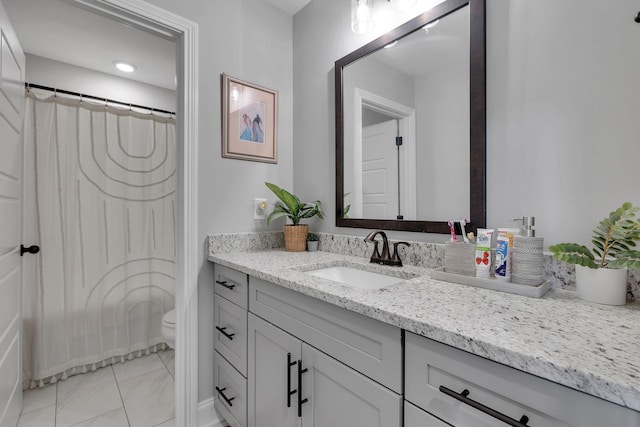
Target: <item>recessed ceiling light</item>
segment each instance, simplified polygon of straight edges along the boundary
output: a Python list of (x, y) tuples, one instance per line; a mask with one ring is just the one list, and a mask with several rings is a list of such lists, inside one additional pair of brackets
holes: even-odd
[(391, 48), (395, 46), (398, 42), (397, 40), (395, 41), (394, 41), (384, 46), (384, 48)]
[(439, 23), (439, 19), (436, 20), (431, 22), (427, 24), (422, 28), (426, 30), (427, 30), (434, 27), (435, 26)]
[(130, 73), (136, 70), (137, 68), (135, 65), (127, 62), (121, 61), (118, 60), (113, 62), (116, 67), (117, 68), (121, 71), (125, 72)]

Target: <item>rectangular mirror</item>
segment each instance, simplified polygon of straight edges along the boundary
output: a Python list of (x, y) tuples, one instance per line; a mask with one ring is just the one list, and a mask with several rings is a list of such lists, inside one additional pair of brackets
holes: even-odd
[(336, 186), (337, 226), (373, 228), (438, 233), (448, 233), (447, 219), (470, 219), (473, 228), (484, 227), (486, 219), (485, 186), (485, 0), (447, 0), (336, 62)]

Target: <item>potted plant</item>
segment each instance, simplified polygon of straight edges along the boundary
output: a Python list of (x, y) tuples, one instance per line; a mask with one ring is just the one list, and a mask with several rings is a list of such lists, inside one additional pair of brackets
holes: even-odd
[(316, 201), (312, 203), (304, 203), (296, 196), (272, 183), (265, 182), (266, 185), (280, 200), (275, 203), (274, 209), (269, 215), (267, 219), (267, 224), (276, 219), (282, 217), (288, 217), (292, 223), (284, 226), (285, 247), (287, 251), (304, 251), (306, 247), (308, 228), (308, 224), (300, 224), (300, 220), (311, 218), (317, 216), (323, 220), (324, 214), (322, 210), (320, 201)]
[(310, 252), (314, 252), (318, 250), (319, 238), (318, 234), (312, 233), (308, 233), (307, 238), (307, 250)]
[(640, 269), (640, 251), (631, 249), (640, 239), (640, 222), (636, 217), (639, 208), (626, 201), (621, 207), (610, 213), (608, 217), (604, 218), (593, 231), (593, 246), (591, 250), (585, 246), (573, 243), (562, 243), (548, 247), (555, 259), (576, 265), (576, 287), (579, 298), (594, 302), (613, 305), (624, 305), (626, 301), (628, 269)]

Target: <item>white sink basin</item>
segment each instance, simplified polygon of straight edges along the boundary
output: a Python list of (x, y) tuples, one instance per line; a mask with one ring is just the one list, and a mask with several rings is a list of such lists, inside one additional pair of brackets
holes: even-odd
[(316, 270), (306, 271), (307, 274), (338, 282), (355, 288), (364, 289), (380, 289), (392, 285), (406, 281), (407, 280), (399, 277), (353, 268), (345, 266), (335, 266), (331, 267), (321, 268)]

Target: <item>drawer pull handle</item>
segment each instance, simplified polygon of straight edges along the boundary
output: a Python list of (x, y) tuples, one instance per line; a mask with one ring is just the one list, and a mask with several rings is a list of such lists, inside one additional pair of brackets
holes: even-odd
[(298, 360), (297, 362), (298, 370), (298, 391), (299, 389), (298, 396), (298, 417), (301, 418), (302, 416), (302, 405), (308, 401), (308, 399), (306, 398), (302, 399), (302, 374), (306, 373), (308, 370), (307, 368), (303, 369), (302, 368), (302, 360)]
[(486, 414), (495, 418), (513, 427), (531, 427), (527, 425), (529, 418), (525, 415), (522, 416), (520, 420), (516, 420), (467, 397), (471, 393), (465, 388), (460, 394), (446, 387), (441, 385), (439, 391)]
[(233, 333), (230, 334), (226, 332), (226, 327), (221, 328), (218, 326), (214, 327), (227, 338), (232, 341), (235, 334)]
[(291, 358), (291, 353), (288, 353), (287, 356), (287, 407), (291, 407), (291, 396), (297, 392), (297, 390), (291, 390), (291, 367), (296, 365), (297, 363), (296, 361), (292, 361)]
[(216, 389), (218, 393), (222, 398), (230, 407), (233, 406), (232, 401), (236, 398), (234, 397), (228, 398), (224, 393), (224, 392), (226, 389), (226, 387), (221, 389), (220, 388), (216, 386)]
[(217, 280), (214, 282), (230, 290), (233, 290), (235, 286), (235, 284), (227, 284), (227, 281), (221, 281)]

